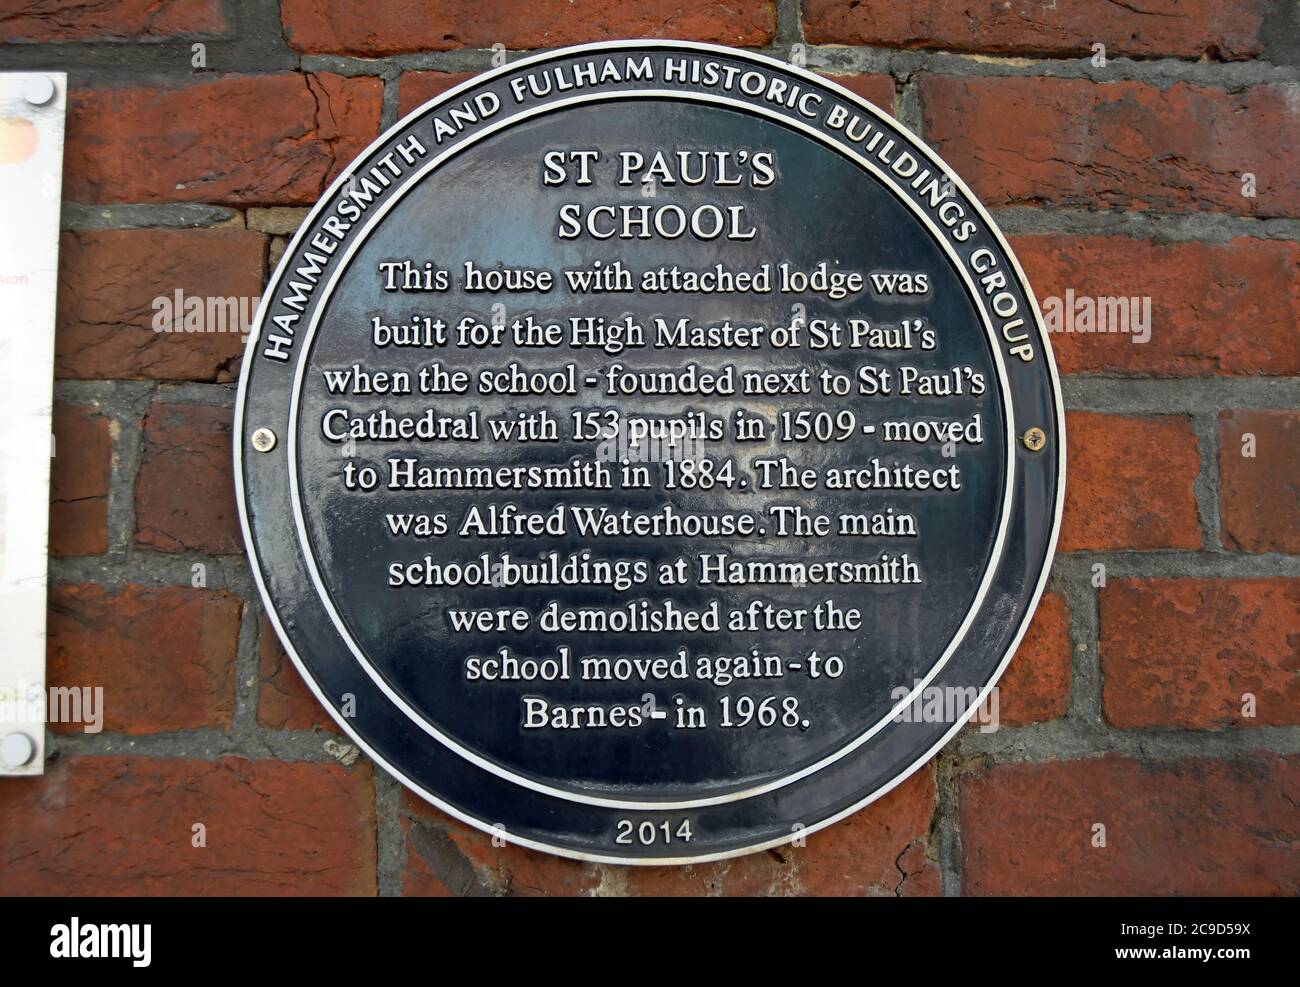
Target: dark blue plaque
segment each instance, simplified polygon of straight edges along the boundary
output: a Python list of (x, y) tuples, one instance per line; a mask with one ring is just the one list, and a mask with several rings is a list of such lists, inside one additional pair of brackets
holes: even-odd
[(825, 79), (752, 53), (700, 45), (638, 42), (571, 48), (522, 60), (468, 82), (410, 115), (371, 146), (325, 194), (284, 256), (263, 301), (241, 376), (235, 457), (245, 536), (271, 620), (313, 691), (362, 748), (415, 792), (461, 819), (523, 845), (592, 860), (667, 863), (721, 858), (795, 840), (877, 799), (919, 767), (958, 731), (1000, 676), (1042, 593), (1059, 523), (1064, 467), (1062, 416), (1052, 357), (1024, 276), (990, 217), (946, 166), (898, 123)]

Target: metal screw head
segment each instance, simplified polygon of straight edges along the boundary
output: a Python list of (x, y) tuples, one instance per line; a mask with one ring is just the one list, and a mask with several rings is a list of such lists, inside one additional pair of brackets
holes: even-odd
[(277, 438), (275, 434), (271, 429), (264, 427), (260, 427), (253, 432), (251, 439), (253, 447), (258, 451), (264, 453), (271, 451), (276, 445)]
[(10, 732), (0, 742), (0, 760), (4, 767), (12, 769), (24, 766), (31, 760), (35, 752), (35, 745), (33, 741), (27, 734), (19, 732)]
[(1032, 427), (1026, 431), (1022, 437), (1022, 441), (1025, 447), (1029, 450), (1035, 452), (1042, 450), (1045, 446), (1047, 442), (1046, 434), (1043, 429), (1036, 427)]

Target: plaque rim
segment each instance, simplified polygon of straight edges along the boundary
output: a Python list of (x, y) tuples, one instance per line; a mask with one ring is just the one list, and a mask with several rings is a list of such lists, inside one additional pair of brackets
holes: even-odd
[[(561, 47), (523, 57), (472, 76), (402, 116), (350, 159), (348, 167), (318, 196), (267, 281), (267, 289), (278, 285), (314, 220), (334, 194), (345, 185), (353, 163), (364, 160), (428, 110), (486, 82), (534, 64), (589, 53), (664, 49), (717, 55), (785, 73), (833, 90), (837, 97), (895, 128), (926, 161), (954, 183), (1006, 258), (1029, 307), (1041, 347), (1054, 416), (1056, 480), (1051, 521), (1038, 578), (1027, 599), (1024, 614), (988, 681), (980, 689), (973, 708), (978, 708), (1000, 680), (1028, 630), (1049, 580), (1059, 538), (1064, 504), (1067, 465), (1065, 412), (1059, 372), (1035, 293), (1005, 235), (979, 199), (960, 176), (904, 123), (829, 77), (759, 52), (709, 43), (656, 39), (622, 39)], [(840, 810), (787, 834), (727, 849), (698, 854), (667, 856), (636, 856), (594, 852), (551, 843), (505, 830), (445, 801), (381, 755), (354, 728), (327, 697), (299, 655), (271, 597), (252, 530), (245, 479), (243, 448), (247, 392), (263, 323), (274, 297), (269, 289), (262, 296), (245, 346), (234, 410), (233, 454), (237, 508), (249, 564), (269, 623), (311, 693), (343, 731), (376, 764), (425, 801), (463, 823), (520, 846), (582, 861), (635, 866), (683, 865), (729, 859), (784, 845), (802, 836), (830, 826), (888, 794), (932, 760), (967, 723), (958, 719), (922, 754), (867, 795)], [(1005, 407), (1010, 443), (1006, 464), (1008, 493), (1014, 498), (1018, 430), (1004, 360), (993, 333), (992, 347)], [(631, 803), (597, 799), (601, 808), (673, 809), (674, 803)], [(763, 791), (744, 791), (715, 799), (693, 800), (686, 807), (705, 806), (757, 796)], [(952, 643), (956, 644), (970, 631), (969, 622), (979, 610), (978, 598)], [(981, 582), (981, 597), (999, 560), (997, 552), (990, 559)], [(1004, 509), (998, 540), (1000, 550), (1011, 511)], [(824, 759), (804, 773), (814, 773), (831, 762)], [(986, 312), (977, 303), (980, 321), (990, 328)], [(943, 664), (937, 662), (927, 675), (927, 682)], [(680, 91), (670, 90), (659, 95), (682, 96)], [(969, 274), (958, 264), (963, 280), (970, 281)], [(502, 126), (523, 116), (515, 112)], [(797, 122), (776, 116), (778, 124)], [(742, 113), (756, 108), (739, 103)], [(700, 102), (717, 103), (725, 100), (705, 99)], [(846, 150), (825, 144), (833, 152)]]

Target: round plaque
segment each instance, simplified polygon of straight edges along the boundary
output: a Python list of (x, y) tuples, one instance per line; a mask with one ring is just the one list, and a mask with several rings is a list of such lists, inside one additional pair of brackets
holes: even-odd
[(762, 56), (715, 46), (652, 41), (568, 48), (524, 59), (471, 80), (406, 117), (365, 151), (324, 195), (286, 252), (265, 294), (241, 372), (234, 451), (239, 500), (252, 567), (276, 631), (313, 692), (358, 745), (415, 792), (453, 816), (523, 846), (609, 863), (679, 863), (723, 858), (796, 840), (876, 800), (920, 767), (970, 719), (995, 729), (994, 685), (1022, 637), (1045, 583), (1059, 523), (1064, 475), (1063, 413), (1051, 352), (1023, 273), (995, 225), (958, 177), (897, 121), (826, 79)]

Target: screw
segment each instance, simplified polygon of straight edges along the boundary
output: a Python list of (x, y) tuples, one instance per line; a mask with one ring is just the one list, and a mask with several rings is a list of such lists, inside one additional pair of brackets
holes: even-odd
[(253, 447), (258, 451), (264, 453), (271, 451), (276, 445), (277, 438), (275, 434), (271, 429), (264, 427), (260, 427), (253, 432), (251, 439)]
[(1036, 427), (1032, 427), (1026, 431), (1022, 437), (1022, 441), (1025, 447), (1032, 452), (1036, 452), (1042, 450), (1045, 446), (1047, 442), (1046, 434), (1043, 429)]

